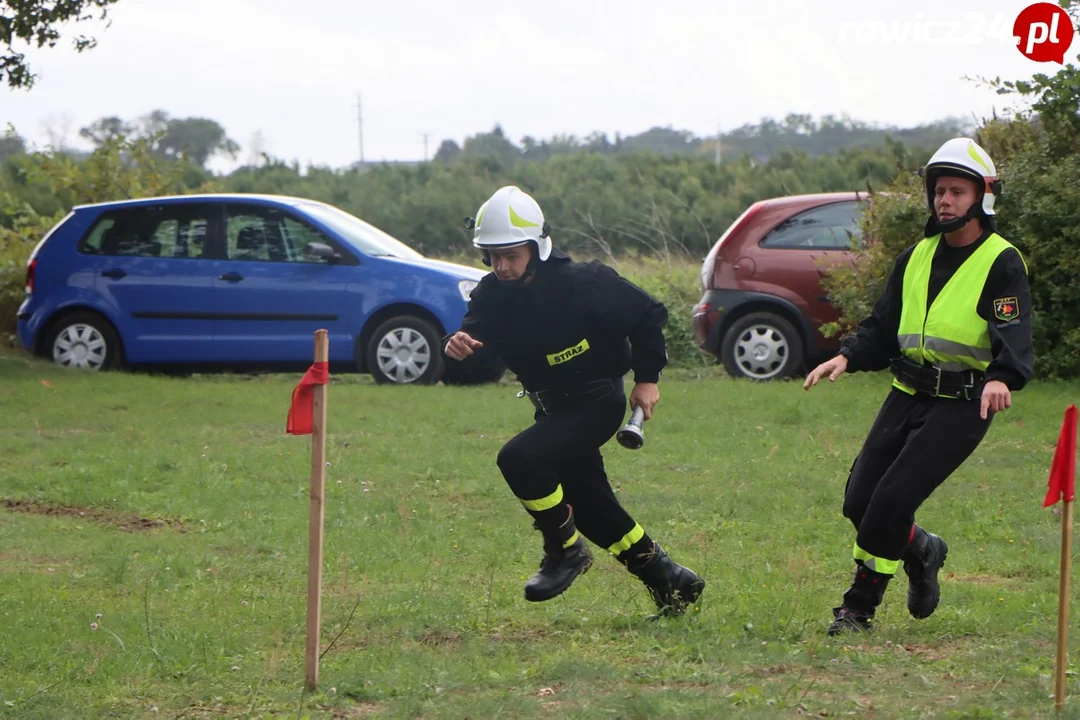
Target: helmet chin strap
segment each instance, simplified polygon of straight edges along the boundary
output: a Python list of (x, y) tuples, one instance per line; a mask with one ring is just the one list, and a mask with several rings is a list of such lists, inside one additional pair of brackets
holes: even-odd
[(938, 231), (942, 233), (951, 233), (962, 229), (972, 218), (970, 211), (962, 217), (955, 217), (947, 221), (942, 221), (935, 216), (935, 224)]
[(941, 221), (936, 212), (934, 212), (932, 218), (934, 226), (937, 232), (944, 233), (953, 233), (965, 227), (968, 222), (975, 219), (982, 221), (987, 217), (982, 211), (982, 199), (980, 196), (977, 201), (970, 206), (966, 213), (962, 216), (953, 218), (947, 221)]

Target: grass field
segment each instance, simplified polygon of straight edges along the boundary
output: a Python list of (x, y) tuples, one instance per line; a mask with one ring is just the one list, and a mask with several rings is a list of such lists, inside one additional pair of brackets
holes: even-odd
[(888, 387), (886, 376), (851, 376), (806, 394), (797, 383), (735, 383), (711, 368), (666, 376), (656, 419), (646, 425), (647, 447), (634, 453), (609, 444), (606, 464), (620, 497), (648, 532), (709, 582), (699, 610), (682, 619), (650, 622), (648, 594), (607, 555), (563, 596), (544, 604), (525, 603), (521, 586), (540, 560), (540, 538), (498, 474), (494, 459), (501, 444), (530, 421), (530, 408), (511, 382), (477, 389), (376, 387), (366, 376), (341, 376), (330, 386), (323, 641), (320, 688), (302, 695), (310, 439), (283, 433), (294, 376), (168, 378), (127, 374), (80, 374), (8, 353), (0, 362), (0, 716), (27, 718), (161, 717), (625, 718), (832, 717), (1036, 718), (1052, 715), (1060, 514), (1040, 507), (1063, 409), (1080, 396), (1080, 384), (1036, 384), (1014, 397), (1014, 408), (997, 418), (979, 451), (926, 503), (919, 520), (951, 543), (940, 610), (924, 622), (907, 616), (903, 575), (890, 588), (874, 635), (828, 639), (824, 632), (850, 578), (852, 530), (839, 512), (845, 475)]

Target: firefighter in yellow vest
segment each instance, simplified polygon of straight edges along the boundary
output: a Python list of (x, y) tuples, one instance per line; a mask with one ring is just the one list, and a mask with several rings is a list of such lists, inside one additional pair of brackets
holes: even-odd
[(842, 512), (856, 526), (854, 578), (827, 632), (832, 635), (848, 630), (869, 630), (887, 585), (902, 564), (909, 581), (907, 603), (910, 615), (921, 620), (935, 612), (940, 596), (938, 574), (947, 557), (947, 542), (914, 523), (917, 509), (973, 452), (986, 434), (994, 414), (1010, 407), (1013, 393), (1028, 383), (1034, 369), (1027, 267), (1019, 251), (995, 231), (994, 204), (1001, 187), (993, 162), (983, 148), (968, 137), (947, 141), (921, 170), (930, 216), (922, 240), (899, 255), (886, 287), (871, 313), (843, 343), (839, 354), (811, 371), (803, 384), (806, 391), (826, 377), (834, 382), (842, 373), (890, 369), (895, 380), (849, 473)]

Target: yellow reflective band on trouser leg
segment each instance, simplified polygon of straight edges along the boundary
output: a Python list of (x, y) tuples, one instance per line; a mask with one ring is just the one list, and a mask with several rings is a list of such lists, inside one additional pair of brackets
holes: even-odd
[(853, 558), (858, 561), (862, 561), (867, 568), (876, 572), (887, 575), (895, 575), (900, 565), (900, 560), (892, 560), (876, 557), (867, 552), (855, 544), (853, 548)]
[(545, 497), (534, 500), (527, 500), (519, 498), (523, 505), (529, 510), (539, 512), (550, 509), (557, 506), (563, 502), (563, 490), (560, 483), (556, 488), (555, 492)]
[(575, 530), (572, 536), (566, 541), (562, 545), (563, 549), (569, 548), (577, 542), (580, 536), (579, 531)]
[(616, 543), (607, 549), (612, 555), (617, 555), (628, 550), (645, 535), (643, 528), (639, 524), (635, 524), (633, 528)]

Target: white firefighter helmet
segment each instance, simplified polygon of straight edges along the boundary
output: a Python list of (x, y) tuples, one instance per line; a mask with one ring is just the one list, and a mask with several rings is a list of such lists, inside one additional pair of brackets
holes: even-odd
[[(923, 178), (929, 210), (934, 213), (934, 198), (937, 179), (944, 176), (964, 177), (975, 181), (982, 196), (981, 206), (982, 214), (987, 217), (993, 216), (996, 197), (1000, 192), (1001, 186), (995, 166), (987, 152), (972, 139), (962, 137), (948, 140), (934, 154), (924, 168), (919, 171)], [(978, 215), (974, 206), (968, 214)]]
[(523, 245), (530, 241), (536, 244), (539, 261), (546, 261), (551, 253), (552, 246), (548, 226), (538, 203), (529, 195), (515, 186), (504, 186), (498, 190), (479, 209), (475, 218), (473, 246), (484, 251), (499, 248), (506, 248)]

